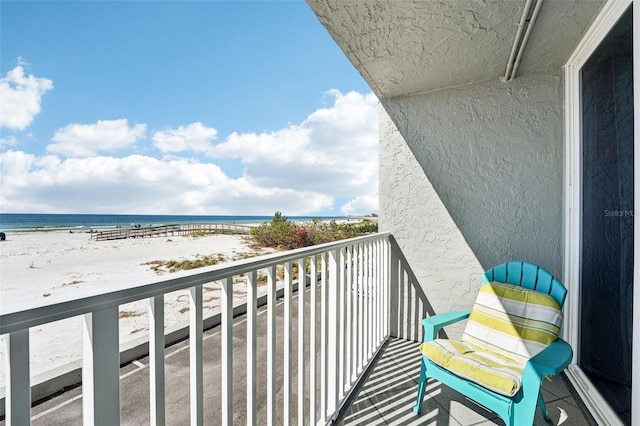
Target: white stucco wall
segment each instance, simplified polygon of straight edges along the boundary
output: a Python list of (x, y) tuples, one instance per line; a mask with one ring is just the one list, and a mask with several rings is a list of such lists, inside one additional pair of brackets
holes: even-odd
[(383, 101), (380, 120), (380, 226), (382, 231), (391, 231), (409, 262), (436, 313), (456, 309), (468, 309), (473, 303), (482, 271), (508, 260), (525, 260), (537, 263), (559, 276), (562, 268), (562, 192), (563, 185), (562, 98), (561, 77), (559, 72), (555, 75), (529, 75), (509, 83), (495, 82), (448, 89), (421, 95)]

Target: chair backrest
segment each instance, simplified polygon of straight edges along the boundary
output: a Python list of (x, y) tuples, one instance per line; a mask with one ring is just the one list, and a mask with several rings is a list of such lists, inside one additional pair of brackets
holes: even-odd
[(499, 265), (485, 272), (482, 278), (482, 284), (486, 284), (493, 281), (512, 284), (551, 295), (558, 303), (562, 307), (566, 298), (567, 290), (562, 283), (553, 276), (550, 272), (535, 264), (521, 261), (511, 261)]

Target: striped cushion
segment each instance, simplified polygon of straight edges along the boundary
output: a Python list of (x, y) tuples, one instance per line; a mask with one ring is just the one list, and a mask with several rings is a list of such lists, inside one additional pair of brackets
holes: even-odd
[(481, 286), (461, 340), (439, 339), (424, 343), (420, 347), (421, 352), (433, 362), (462, 377), (503, 395), (511, 397), (520, 389), (522, 376), (526, 362), (557, 339), (563, 317), (561, 308), (557, 302), (549, 295), (509, 284), (494, 282)]
[(433, 362), (462, 377), (479, 384), (493, 391), (509, 397), (515, 395), (521, 387), (521, 381), (524, 369), (524, 365), (513, 361), (491, 352), (482, 351), (472, 345), (449, 339), (437, 339), (420, 345), (421, 352)]
[(563, 317), (561, 308), (555, 300), (549, 295), (510, 284), (492, 282), (482, 286), (472, 310), (461, 341), (470, 344), (484, 351), (494, 352), (517, 362), (524, 364), (527, 360), (536, 355), (557, 339)]

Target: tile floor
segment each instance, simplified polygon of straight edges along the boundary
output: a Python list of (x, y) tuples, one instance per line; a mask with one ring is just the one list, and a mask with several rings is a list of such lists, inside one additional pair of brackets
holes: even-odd
[[(444, 385), (435, 381), (428, 384), (427, 391), (428, 395), (424, 400), (422, 414), (417, 417), (411, 410), (415, 402), (420, 365), (420, 357), (417, 347), (418, 343), (402, 340), (390, 340), (387, 346), (363, 386), (337, 423), (345, 425), (445, 425), (504, 425), (503, 421), (492, 412), (480, 406)], [(570, 389), (570, 385), (564, 377), (556, 376), (553, 382), (544, 381), (543, 392), (553, 425), (578, 426), (595, 424), (590, 416), (583, 409)], [(538, 411), (534, 425), (549, 425)]]

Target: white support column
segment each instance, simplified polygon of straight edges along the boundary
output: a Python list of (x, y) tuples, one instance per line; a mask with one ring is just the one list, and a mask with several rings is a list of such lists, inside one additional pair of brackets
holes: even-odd
[(160, 295), (148, 299), (149, 315), (149, 367), (150, 389), (150, 416), (151, 424), (161, 426), (165, 424), (165, 382), (164, 351), (165, 342), (164, 325), (164, 295)]
[(329, 273), (328, 296), (328, 313), (327, 352), (328, 356), (327, 365), (327, 390), (328, 396), (327, 407), (328, 415), (333, 416), (336, 411), (338, 405), (339, 391), (339, 352), (339, 332), (338, 328), (340, 319), (338, 306), (339, 296), (339, 281), (338, 266), (339, 254), (337, 250), (331, 250), (329, 253)]
[(85, 314), (83, 318), (83, 359), (82, 376), (83, 408), (83, 425), (120, 425), (119, 358), (119, 340), (118, 307), (115, 306), (94, 312)]
[(298, 346), (298, 371), (297, 375), (298, 381), (298, 404), (297, 408), (298, 422), (298, 426), (304, 426), (305, 422), (305, 359), (304, 344), (306, 339), (305, 332), (305, 309), (306, 271), (305, 258), (298, 259), (298, 334), (297, 338)]
[(310, 425), (316, 425), (316, 383), (317, 367), (316, 358), (317, 354), (316, 347), (316, 328), (317, 316), (316, 312), (317, 304), (317, 260), (315, 255), (310, 258), (310, 353), (310, 363), (309, 367), (310, 375), (309, 383), (310, 395), (310, 411), (309, 415), (310, 421)]
[(191, 425), (203, 425), (203, 311), (202, 306), (203, 300), (202, 289), (202, 285), (190, 287), (190, 332), (189, 336), (190, 356), (190, 415)]
[(246, 389), (247, 418), (246, 423), (249, 426), (256, 426), (256, 360), (257, 338), (257, 271), (254, 270), (247, 274), (247, 353), (246, 358), (247, 366)]
[(233, 277), (227, 277), (222, 281), (223, 285), (223, 298), (221, 306), (221, 328), (222, 332), (221, 341), (221, 363), (222, 413), (222, 424), (229, 426), (233, 425), (233, 327)]
[(284, 375), (283, 380), (283, 421), (285, 425), (290, 425), (291, 407), (291, 346), (292, 334), (291, 315), (292, 293), (292, 276), (291, 271), (292, 267), (291, 262), (286, 262), (284, 266), (284, 324), (283, 337), (284, 341), (283, 360)]
[(30, 330), (26, 329), (10, 333), (5, 337), (6, 387), (5, 412), (6, 416), (5, 420), (7, 425), (13, 425), (30, 424), (31, 398), (30, 384), (29, 331)]
[(277, 370), (276, 359), (276, 283), (277, 279), (276, 274), (276, 267), (274, 266), (267, 269), (267, 282), (268, 290), (267, 297), (268, 301), (267, 324), (267, 424), (272, 425), (276, 424), (276, 372)]

